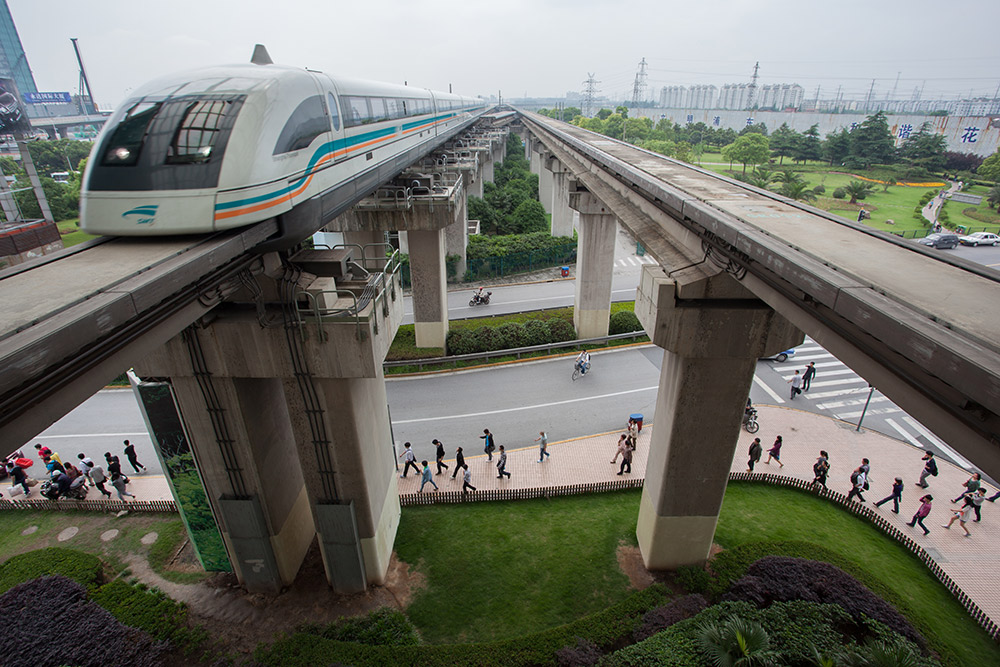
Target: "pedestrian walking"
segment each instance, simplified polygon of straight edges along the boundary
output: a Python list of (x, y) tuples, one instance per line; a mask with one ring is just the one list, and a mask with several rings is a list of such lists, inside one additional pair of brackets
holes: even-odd
[(78, 457), (80, 470), (88, 480), (92, 481), (90, 471), (95, 466), (93, 460), (79, 452)]
[(619, 471), (616, 475), (622, 475), (626, 473), (631, 474), (631, 465), (635, 448), (633, 446), (626, 444), (626, 448), (622, 455), (622, 460)]
[(1000, 490), (999, 490), (993, 495), (986, 499), (991, 502), (995, 502), (999, 497), (1000, 499)]
[(829, 460), (829, 456), (827, 452), (821, 449), (819, 457), (813, 466), (814, 477), (813, 484), (819, 484), (826, 488), (826, 481), (830, 467)]
[(468, 493), (468, 490), (477, 491), (476, 487), (472, 486), (471, 481), (471, 472), (468, 465), (464, 466), (462, 493)]
[(550, 453), (547, 450), (547, 443), (548, 441), (546, 432), (540, 430), (539, 437), (534, 440), (539, 443), (539, 457), (538, 463), (542, 463), (546, 458), (550, 457)]
[(117, 492), (118, 498), (126, 503), (125, 496), (133, 498), (137, 497), (126, 490), (126, 476), (119, 474), (115, 477), (113, 477), (111, 481)]
[(815, 366), (815, 362), (809, 362), (806, 367), (802, 379), (802, 391), (806, 392), (809, 390), (812, 379), (814, 378), (816, 373)]
[(621, 434), (618, 442), (616, 451), (615, 455), (610, 463), (615, 464), (619, 456), (623, 456), (625, 452), (629, 447), (627, 435), (625, 434)]
[(791, 384), (790, 396), (790, 400), (794, 400), (797, 395), (802, 392), (802, 377), (797, 369), (791, 378), (787, 382)]
[(875, 503), (875, 507), (879, 507), (887, 502), (892, 501), (893, 503), (893, 507), (892, 512), (898, 514), (899, 512), (899, 504), (901, 500), (901, 494), (904, 487), (902, 479), (900, 477), (896, 477), (892, 489), (891, 494), (883, 499)]
[(404, 470), (400, 477), (401, 478), (406, 478), (409, 468), (412, 466), (417, 474), (420, 474), (420, 470), (415, 462), (415, 456), (411, 448), (411, 442), (404, 442), (404, 452), (398, 457), (404, 459), (405, 463)]
[(852, 488), (847, 497), (848, 502), (854, 497), (857, 497), (860, 502), (866, 502), (861, 493), (865, 488), (866, 480), (866, 476), (860, 465), (859, 467), (852, 472), (850, 479), (852, 484)]
[(507, 472), (505, 468), (507, 461), (507, 456), (503, 445), (500, 444), (498, 461), (497, 465), (498, 473), (497, 479), (502, 479), (505, 475), (508, 479), (511, 477), (511, 473)]
[[(113, 483), (117, 475), (124, 476), (121, 470), (120, 460), (118, 456), (111, 455), (110, 452), (105, 452), (104, 456), (107, 464), (107, 475)], [(126, 483), (128, 482), (128, 478), (126, 476)]]
[(431, 471), (427, 460), (423, 460), (421, 463), (423, 467), (421, 474), (421, 484), (418, 493), (422, 493), (424, 486), (428, 483), (432, 484), (435, 491), (440, 490), (433, 480)]
[(638, 421), (630, 417), (627, 426), (627, 438), (633, 450), (637, 449)]
[(90, 470), (91, 481), (94, 485), (104, 496), (111, 497), (111, 493), (105, 489), (104, 484), (107, 479), (104, 469), (99, 464), (95, 464)]
[(782, 436), (778, 435), (773, 445), (768, 451), (769, 456), (765, 463), (765, 464), (769, 464), (772, 459), (779, 463), (779, 467), (784, 467), (780, 460), (780, 452), (782, 445)]
[(928, 488), (926, 481), (927, 476), (938, 476), (938, 467), (933, 452), (926, 452), (922, 459), (925, 463), (924, 468), (920, 475), (917, 485), (923, 488)]
[(478, 437), (484, 440), (484, 451), (488, 456), (488, 461), (493, 461), (492, 454), (495, 449), (494, 436), (490, 433), (489, 429), (484, 429), (484, 435)]
[(458, 447), (456, 451), (456, 457), (455, 468), (452, 474), (452, 478), (455, 479), (458, 472), (464, 468), (468, 469), (467, 468), (462, 447)]
[(952, 516), (947, 524), (942, 524), (942, 527), (949, 530), (951, 526), (957, 519), (964, 532), (964, 537), (971, 537), (971, 534), (968, 529), (966, 523), (970, 519), (973, 512), (973, 509), (971, 505), (967, 505), (959, 509), (951, 509)]
[(435, 439), (431, 443), (436, 445), (436, 456), (437, 474), (440, 475), (443, 468), (448, 470), (449, 466), (443, 462), (446, 453), (443, 444), (439, 440)]
[(137, 475), (140, 471), (145, 472), (146, 468), (142, 464), (138, 462), (134, 446), (127, 440), (123, 440), (124, 448), (124, 453)]
[(43, 462), (52, 456), (52, 451), (47, 447), (37, 442), (34, 446), (37, 451), (37, 455)]
[(11, 490), (11, 495), (13, 495), (13, 490), (18, 484), (22, 487), (25, 497), (30, 496), (30, 489), (27, 483), (27, 476), (22, 467), (12, 461), (7, 463), (7, 471), (8, 475), (12, 481)]
[(964, 490), (962, 492), (957, 498), (951, 500), (951, 503), (956, 503), (969, 493), (975, 493), (981, 486), (981, 477), (979, 473), (973, 473), (968, 480), (963, 483)]
[(931, 511), (933, 498), (931, 494), (928, 494), (921, 497), (920, 500), (921, 504), (911, 520), (907, 525), (914, 528), (917, 523), (923, 529), (925, 537), (929, 532), (922, 520), (927, 517)]
[(976, 517), (974, 521), (979, 523), (981, 519), (981, 508), (986, 498), (985, 496), (986, 492), (985, 488), (980, 487), (974, 492), (967, 492), (964, 496), (963, 508), (971, 506), (972, 509)]
[(748, 463), (748, 468), (747, 472), (749, 473), (753, 471), (755, 463), (759, 461), (762, 455), (762, 446), (759, 438), (755, 438), (748, 451), (749, 458)]

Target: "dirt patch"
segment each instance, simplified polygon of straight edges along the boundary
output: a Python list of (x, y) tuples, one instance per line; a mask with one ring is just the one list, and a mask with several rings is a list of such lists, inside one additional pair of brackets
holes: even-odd
[(621, 570), (629, 579), (632, 589), (642, 590), (656, 582), (656, 577), (645, 567), (639, 547), (620, 543), (616, 551), (616, 559)]
[[(414, 593), (425, 585), (424, 575), (414, 572), (393, 553), (385, 584), (371, 587), (366, 592), (352, 595), (337, 595), (328, 586), (318, 546), (314, 543), (303, 564), (294, 583), (277, 595), (252, 594), (243, 589), (232, 574), (219, 574), (196, 584), (179, 584), (168, 581), (154, 572), (142, 556), (130, 556), (129, 561), (133, 575), (144, 583), (159, 588), (173, 599), (187, 603), (192, 621), (204, 627), (213, 639), (225, 645), (228, 650), (246, 655), (260, 642), (270, 642), (281, 632), (291, 632), (304, 623), (327, 624), (340, 617), (360, 615), (384, 606), (403, 608), (410, 602)], [(184, 548), (171, 566), (185, 568)]]

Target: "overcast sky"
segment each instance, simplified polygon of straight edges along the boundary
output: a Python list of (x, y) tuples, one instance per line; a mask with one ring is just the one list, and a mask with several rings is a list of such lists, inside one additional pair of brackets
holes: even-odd
[(993, 96), (1000, 85), (1000, 0), (948, 3), (926, 0), (837, 0), (831, 3), (814, 0), (496, 0), (492, 1), (378, 0), (308, 2), (304, 0), (7, 0), (40, 92), (78, 90), (78, 69), (69, 38), (77, 37), (97, 103), (102, 108), (113, 108), (135, 87), (159, 75), (200, 66), (248, 61), (255, 43), (264, 43), (276, 63), (320, 69), (331, 74), (410, 84), (471, 95), (556, 96), (583, 89), (583, 81), (593, 72), (602, 95), (630, 96), (639, 60), (648, 62), (648, 99), (657, 99), (661, 86), (749, 82), (755, 62), (760, 61), (760, 83), (800, 83), (808, 97), (835, 97), (839, 85), (847, 98), (865, 98), (874, 77), (876, 98), (907, 98), (923, 86), (923, 97)]

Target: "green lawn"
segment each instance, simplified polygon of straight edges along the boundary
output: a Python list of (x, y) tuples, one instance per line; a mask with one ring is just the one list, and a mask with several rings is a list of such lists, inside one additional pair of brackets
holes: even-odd
[(57, 222), (57, 226), (60, 232), (64, 247), (69, 247), (97, 237), (95, 235), (87, 234), (79, 229), (79, 223), (78, 219), (71, 219)]
[[(404, 509), (396, 544), (397, 555), (427, 577), (426, 587), (417, 593), (407, 612), (428, 643), (479, 641), (516, 636), (561, 624), (619, 601), (628, 593), (628, 583), (614, 559), (618, 544), (634, 544), (639, 491), (503, 503), (410, 507)], [(723, 548), (760, 540), (804, 540), (823, 545), (859, 565), (895, 593), (906, 604), (911, 619), (950, 665), (1000, 664), (1000, 648), (974, 622), (948, 592), (915, 557), (867, 523), (828, 502), (802, 492), (751, 484), (730, 484), (715, 539)]]
[[(984, 198), (982, 203), (976, 206), (951, 200), (945, 202), (944, 209), (948, 214), (951, 222), (965, 227), (968, 234), (977, 231), (985, 231), (998, 232), (1000, 228), (1000, 212), (990, 207), (985, 200), (990, 191), (990, 187), (975, 185), (968, 185), (963, 188), (964, 193), (979, 195)], [(965, 214), (970, 211), (975, 212), (977, 218)], [(982, 216), (989, 220), (981, 220)]]

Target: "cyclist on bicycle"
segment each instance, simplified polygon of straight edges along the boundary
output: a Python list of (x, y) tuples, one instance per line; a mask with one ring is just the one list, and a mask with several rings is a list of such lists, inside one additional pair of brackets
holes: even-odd
[(590, 366), (590, 355), (588, 351), (584, 350), (585, 351), (581, 351), (576, 360), (576, 368), (580, 371), (581, 375), (585, 374)]

